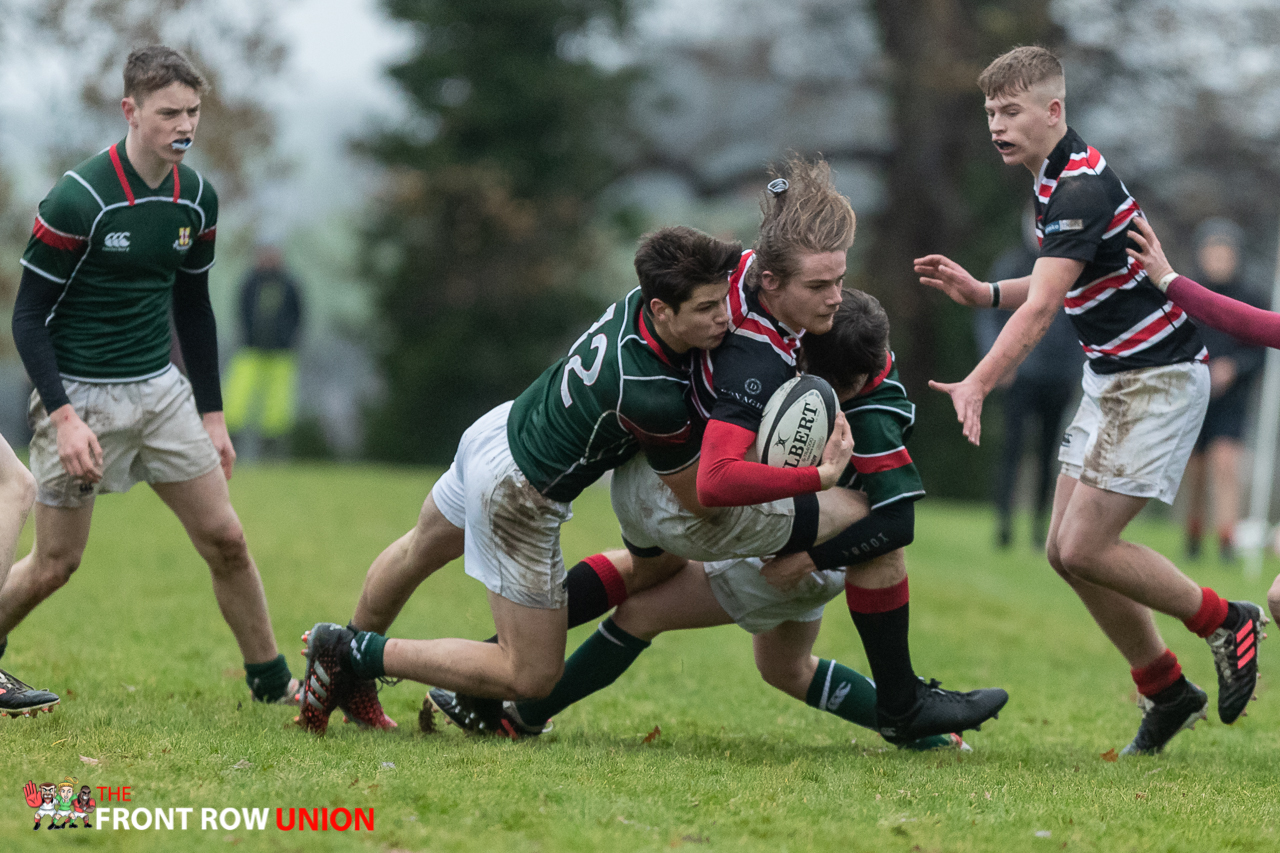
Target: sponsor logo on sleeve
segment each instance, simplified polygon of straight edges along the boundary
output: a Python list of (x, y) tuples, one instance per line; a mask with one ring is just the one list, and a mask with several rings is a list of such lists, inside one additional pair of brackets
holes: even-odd
[(1062, 219), (1050, 223), (1043, 228), (1046, 235), (1055, 233), (1084, 230), (1084, 221), (1081, 219)]

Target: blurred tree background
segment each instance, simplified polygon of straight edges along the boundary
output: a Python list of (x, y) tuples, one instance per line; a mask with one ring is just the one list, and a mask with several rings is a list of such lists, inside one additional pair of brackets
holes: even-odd
[(389, 0), (386, 11), (417, 34), (412, 56), (389, 71), (417, 111), (412, 126), (384, 129), (363, 143), (366, 152), (389, 170), (386, 189), (375, 205), (366, 236), (367, 265), (378, 314), (377, 341), (387, 394), (370, 415), (368, 446), (375, 458), (406, 462), (448, 463), (462, 431), (485, 410), (516, 395), (554, 360), (609, 299), (585, 281), (599, 255), (592, 226), (597, 195), (618, 176), (632, 74), (605, 70), (574, 51), (574, 40), (596, 26), (621, 32), (628, 22), (625, 0), (478, 0), (461, 4), (436, 0)]
[[(377, 175), (372, 185), (336, 170), (330, 192), (360, 199), (356, 224), (316, 226), (293, 241), (319, 296), (346, 312), (317, 325), (311, 371), (329, 382), (301, 403), (330, 419), (372, 400), (364, 419), (364, 454), (383, 460), (446, 463), (463, 428), (490, 407), (515, 395), (559, 355), (602, 306), (635, 285), (630, 261), (636, 236), (674, 221), (752, 242), (766, 166), (791, 151), (828, 157), (860, 217), (848, 282), (876, 294), (889, 310), (904, 380), (919, 410), (912, 448), (934, 496), (986, 497), (1001, 425), (996, 401), (987, 414), (981, 449), (964, 443), (947, 398), (926, 388), (927, 379), (958, 379), (976, 362), (971, 315), (917, 284), (910, 261), (929, 252), (946, 252), (982, 277), (1000, 250), (1015, 242), (1030, 175), (1003, 167), (989, 144), (976, 77), (987, 61), (1016, 44), (1042, 43), (1058, 51), (1068, 66), (1068, 120), (1113, 164), (1159, 227), (1175, 263), (1187, 265), (1186, 238), (1203, 216), (1228, 214), (1246, 226), (1255, 268), (1267, 270), (1275, 247), (1280, 177), (1280, 5), (1272, 0), (1207, 3), (1202, 0), (792, 0), (371, 0), (408, 45), (386, 69), (404, 107), (361, 125), (353, 146)], [(159, 39), (188, 50), (214, 81), (194, 162), (212, 174), (226, 203), (232, 268), (218, 267), (228, 292), (260, 213), (292, 198), (277, 180), (273, 202), (261, 200), (265, 184), (311, 153), (297, 145), (283, 156), (275, 149), (290, 32), (278, 25), (283, 8), (310, 8), (315, 0), (263, 5), (240, 0), (0, 0), (0, 54), (45, 57), (33, 78), (52, 68), (69, 79), (76, 107), (48, 110), (47, 179), (118, 135), (119, 66), (129, 47)], [(5, 150), (0, 165), (0, 304), (11, 300), (18, 253), (30, 228), (31, 182)], [(377, 395), (371, 369), (344, 369), (375, 359), (384, 393)]]

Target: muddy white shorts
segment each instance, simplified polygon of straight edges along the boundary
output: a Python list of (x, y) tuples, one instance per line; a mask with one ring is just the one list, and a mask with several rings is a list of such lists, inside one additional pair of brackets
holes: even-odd
[(64, 388), (75, 411), (97, 437), (103, 452), (103, 477), (96, 485), (68, 476), (57, 454), (57, 432), (36, 392), (31, 394), (28, 417), (33, 436), (30, 446), (30, 469), (38, 484), (37, 500), (44, 505), (77, 509), (99, 493), (126, 492), (137, 482), (158, 483), (185, 482), (204, 475), (218, 467), (221, 461), (198, 412), (189, 381), (173, 365), (152, 379), (122, 383), (104, 383), (63, 380)]
[(634, 549), (658, 548), (694, 560), (718, 560), (774, 554), (786, 545), (791, 535), (795, 513), (794, 500), (788, 499), (750, 506), (718, 508), (710, 517), (699, 517), (687, 511), (640, 454), (614, 471), (611, 481), (611, 498), (623, 539)]
[(465, 530), (464, 561), (466, 574), (481, 581), (491, 592), (522, 606), (555, 610), (566, 605), (567, 597), (562, 585), (566, 574), (560, 543), (560, 527), (572, 517), (571, 505), (543, 497), (527, 480), (512, 458), (507, 437), (507, 422), (512, 402), (506, 402), (478, 419), (463, 435), (450, 468), (436, 483), (431, 492), (435, 505), (449, 522)]
[(845, 587), (845, 573), (843, 569), (817, 570), (806, 576), (791, 590), (783, 591), (771, 586), (760, 572), (765, 560), (761, 558), (706, 562), (704, 567), (715, 598), (736, 624), (752, 634), (764, 633), (787, 621), (808, 622), (820, 620), (826, 603), (842, 593)]
[(1121, 494), (1173, 503), (1185, 468), (1200, 430), (1209, 400), (1209, 376), (1207, 366), (1197, 361), (1165, 366), (1130, 370), (1104, 376), (1085, 367), (1082, 380), (1083, 396), (1078, 411), (1064, 435), (1059, 455), (1062, 473), (1090, 486)]

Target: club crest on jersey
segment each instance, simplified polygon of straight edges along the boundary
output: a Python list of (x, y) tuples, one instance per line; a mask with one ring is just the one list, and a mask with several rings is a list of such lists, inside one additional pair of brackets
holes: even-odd
[(103, 242), (103, 247), (105, 251), (125, 252), (129, 250), (130, 242), (130, 232), (114, 232), (106, 235)]
[(178, 251), (187, 251), (191, 246), (190, 227), (181, 227), (178, 232), (178, 237), (172, 247)]

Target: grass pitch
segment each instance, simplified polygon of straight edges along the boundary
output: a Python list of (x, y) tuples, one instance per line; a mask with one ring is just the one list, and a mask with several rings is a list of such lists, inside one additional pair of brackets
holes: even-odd
[[(954, 688), (1003, 685), (1013, 697), (1001, 718), (970, 738), (974, 753), (914, 754), (889, 749), (879, 737), (798, 703), (764, 685), (753, 669), (748, 634), (734, 627), (662, 636), (615, 686), (559, 716), (554, 733), (523, 743), (467, 738), (455, 729), (424, 737), (414, 724), (424, 689), (407, 683), (383, 691), (384, 705), (402, 727), (393, 733), (363, 733), (334, 719), (328, 737), (316, 739), (291, 726), (292, 710), (249, 704), (238, 653), (213, 601), (207, 572), (174, 519), (148, 489), (100, 499), (88, 552), (76, 577), (14, 632), (4, 666), (30, 682), (62, 692), (63, 703), (53, 715), (0, 720), (0, 850), (45, 850), (54, 845), (127, 850), (653, 850), (673, 848), (779, 851), (1273, 851), (1280, 837), (1275, 759), (1280, 742), (1280, 698), (1268, 687), (1278, 653), (1262, 645), (1263, 681), (1249, 717), (1229, 728), (1213, 722), (1178, 736), (1163, 757), (1110, 761), (1103, 756), (1131, 739), (1140, 720), (1126, 666), (1041, 556), (1026, 548), (994, 553), (987, 510), (926, 500), (919, 508), (916, 544), (909, 550), (913, 597), (913, 650), (917, 671)], [(411, 525), (435, 475), (418, 470), (297, 466), (242, 469), (231, 483), (234, 498), (265, 579), (278, 639), (299, 673), (298, 635), (318, 619), (347, 620), (371, 558)], [(99, 803), (114, 808), (194, 808), (190, 830), (33, 830), (21, 789), (26, 780), (58, 782), (70, 774), (91, 787), (130, 788), (130, 803)], [(488, 636), (492, 628), (482, 587), (454, 565), (424, 584), (392, 631), (399, 636)], [(570, 561), (620, 543), (604, 489), (592, 488), (577, 503), (563, 543)], [(276, 830), (276, 808), (374, 809), (374, 831)], [(815, 651), (866, 672), (865, 658), (842, 602), (831, 605)], [(1181, 624), (1164, 618), (1162, 628), (1190, 677), (1217, 695), (1210, 654)], [(1210, 561), (1186, 567), (1225, 595), (1262, 601), (1275, 564), (1257, 582)], [(270, 808), (267, 830), (199, 830), (200, 809)], [(1178, 533), (1165, 523), (1136, 523), (1134, 537), (1177, 558)], [(584, 625), (569, 637), (572, 649), (593, 629)]]

